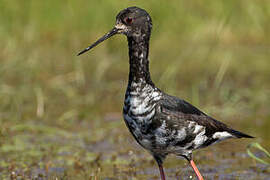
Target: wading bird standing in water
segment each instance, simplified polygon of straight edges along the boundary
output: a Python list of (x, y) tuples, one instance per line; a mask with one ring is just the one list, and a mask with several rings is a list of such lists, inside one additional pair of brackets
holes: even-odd
[(155, 86), (150, 77), (148, 56), (149, 52), (149, 43), (152, 26), (152, 20), (148, 13), (143, 9), (136, 7), (130, 7), (121, 11), (116, 18), (116, 24), (114, 28), (93, 44), (78, 54), (80, 55), (91, 49), (100, 43), (116, 34), (123, 34), (127, 36), (129, 51), (129, 60), (130, 68), (128, 86), (126, 91), (123, 112), (124, 119), (127, 126), (133, 136), (140, 145), (150, 152), (156, 161), (159, 167), (161, 179), (165, 180), (165, 176), (162, 164), (168, 154), (174, 154), (177, 156), (181, 156), (188, 160), (197, 175), (198, 179), (202, 180), (203, 178), (192, 159), (192, 151), (201, 148), (208, 146), (222, 140), (230, 138), (253, 138), (248, 135), (235, 130), (207, 115), (192, 105), (185, 101), (176, 97), (166, 94)]

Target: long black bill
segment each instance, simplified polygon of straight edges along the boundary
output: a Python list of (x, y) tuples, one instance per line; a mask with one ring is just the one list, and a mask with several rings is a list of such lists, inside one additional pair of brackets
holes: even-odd
[(114, 28), (102, 37), (99, 39), (94, 43), (88, 47), (77, 54), (77, 56), (78, 56), (88, 51), (99, 44), (100, 43), (114, 35), (118, 33), (118, 29), (116, 28)]

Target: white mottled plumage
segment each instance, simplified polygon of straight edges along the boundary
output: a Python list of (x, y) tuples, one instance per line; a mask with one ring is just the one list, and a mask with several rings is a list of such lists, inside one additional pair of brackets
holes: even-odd
[(215, 139), (223, 140), (227, 138), (233, 137), (232, 134), (229, 133), (225, 131), (221, 132), (218, 132), (214, 133), (212, 137)]
[(183, 129), (177, 130), (177, 135), (178, 136), (174, 137), (180, 141), (184, 140), (187, 134), (186, 129), (187, 128), (181, 128)]
[(193, 141), (194, 145), (195, 143), (194, 149), (198, 148), (199, 147), (206, 141), (207, 137), (205, 134), (205, 127), (204, 130), (200, 132), (200, 133), (196, 135), (195, 139)]
[(193, 133), (195, 133), (195, 134), (201, 131), (202, 130), (206, 128), (200, 125), (196, 124), (195, 127), (195, 129)]
[[(156, 103), (153, 103), (157, 101), (161, 98), (161, 94), (154, 88), (143, 80), (139, 78), (139, 82), (132, 82), (127, 89), (125, 101), (124, 106), (124, 118), (128, 126), (128, 127), (133, 128), (132, 133), (140, 144), (147, 149), (151, 149), (151, 140), (150, 142), (151, 137), (143, 132), (145, 129), (145, 127), (141, 127), (150, 123), (155, 114), (155, 107)], [(143, 55), (139, 56), (143, 58)]]

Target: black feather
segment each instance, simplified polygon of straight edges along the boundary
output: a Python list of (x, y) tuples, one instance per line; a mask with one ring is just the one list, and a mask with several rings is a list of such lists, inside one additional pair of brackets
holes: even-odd
[(231, 129), (227, 132), (231, 132), (230, 133), (238, 138), (256, 138), (254, 137), (241, 132)]

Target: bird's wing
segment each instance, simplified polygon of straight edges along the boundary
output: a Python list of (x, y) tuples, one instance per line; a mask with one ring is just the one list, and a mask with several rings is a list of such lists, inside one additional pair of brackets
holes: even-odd
[(195, 122), (197, 124), (206, 128), (205, 131), (206, 129), (205, 135), (210, 136), (214, 134), (216, 132), (229, 131), (230, 129), (228, 126), (223, 123), (218, 121), (211, 117), (207, 115), (189, 103), (183, 100), (176, 97), (165, 94), (163, 99), (160, 100), (160, 110), (163, 115), (167, 117), (168, 121), (167, 122), (172, 126), (176, 126), (177, 124), (181, 125), (182, 123), (186, 125), (185, 121), (191, 122)]

